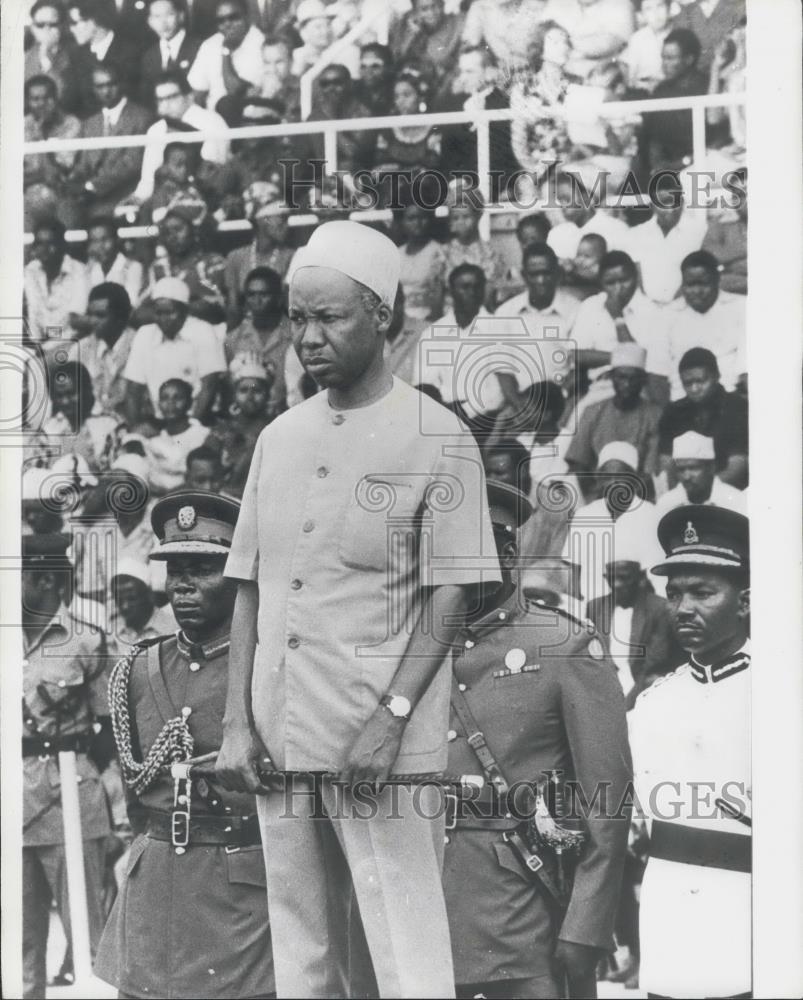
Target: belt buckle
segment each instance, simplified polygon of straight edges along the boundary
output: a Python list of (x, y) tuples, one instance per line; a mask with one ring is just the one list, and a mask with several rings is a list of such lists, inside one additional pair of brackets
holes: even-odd
[(446, 807), (444, 812), (445, 818), (445, 831), (451, 831), (457, 828), (459, 796), (454, 792), (447, 790), (444, 794)]
[(189, 811), (183, 811), (175, 810), (171, 815), (171, 842), (174, 847), (187, 847), (189, 842), (190, 815)]
[(231, 854), (238, 853), (241, 849), (240, 845), (235, 845), (226, 844), (224, 847), (225, 853), (229, 855)]

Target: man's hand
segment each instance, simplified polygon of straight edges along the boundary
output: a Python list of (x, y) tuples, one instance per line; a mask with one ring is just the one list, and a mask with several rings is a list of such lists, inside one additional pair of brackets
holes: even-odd
[(406, 721), (395, 717), (383, 707), (378, 707), (351, 748), (340, 774), (340, 779), (351, 786), (360, 782), (378, 783), (387, 779), (398, 756)]
[(249, 728), (237, 728), (225, 731), (223, 741), (215, 767), (215, 779), (227, 790), (255, 794), (266, 794), (268, 790), (259, 779), (259, 768), (269, 766), (270, 758), (262, 742), (254, 730)]
[(590, 996), (589, 987), (584, 984), (595, 983), (595, 974), (596, 966), (602, 954), (602, 950), (595, 947), (574, 942), (559, 940), (555, 952), (555, 960), (565, 971), (568, 981), (570, 995), (582, 996)]

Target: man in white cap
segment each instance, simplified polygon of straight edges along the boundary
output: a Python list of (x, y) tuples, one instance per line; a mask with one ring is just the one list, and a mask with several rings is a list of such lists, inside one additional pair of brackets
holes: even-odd
[(194, 401), (191, 415), (202, 420), (208, 412), (218, 387), (220, 376), (227, 371), (223, 347), (212, 325), (189, 314), (189, 287), (180, 279), (166, 276), (155, 283), (151, 293), (155, 322), (141, 326), (133, 340), (124, 376), (127, 381), (127, 413), (129, 425), (134, 426), (145, 418), (149, 412), (158, 413), (159, 388), (168, 378), (180, 378), (192, 385)]
[(177, 628), (175, 617), (169, 607), (156, 607), (152, 589), (150, 570), (144, 561), (128, 556), (118, 561), (115, 571), (110, 580), (115, 604), (112, 619), (113, 634), (117, 643), (123, 647), (134, 645), (142, 640), (175, 632)]
[(707, 504), (728, 508), (746, 514), (746, 505), (743, 492), (724, 483), (716, 474), (716, 458), (713, 438), (693, 431), (689, 431), (673, 439), (672, 456), (678, 484), (659, 499), (656, 506), (659, 517), (674, 508), (688, 504)]
[(626, 441), (635, 446), (638, 452), (638, 471), (649, 475), (657, 471), (657, 455), (658, 427), (662, 410), (660, 406), (642, 397), (647, 383), (647, 350), (633, 341), (615, 345), (611, 351), (611, 381), (613, 385), (613, 397), (596, 402), (585, 408), (565, 457), (571, 471), (582, 472), (595, 469), (601, 448), (613, 441)]
[[(341, 997), (357, 995), (356, 974), (369, 994), (385, 997), (454, 996), (450, 943), (441, 885), (443, 815), (437, 787), (381, 787), (388, 775), (441, 772), (445, 768), (450, 676), (444, 657), (481, 584), (498, 584), (500, 574), (484, 498), (484, 477), (478, 447), (451, 412), (391, 375), (382, 352), (400, 276), (398, 250), (387, 237), (361, 224), (337, 221), (319, 226), (291, 270), (289, 312), (294, 345), (306, 370), (324, 390), (281, 415), (261, 433), (255, 452), (225, 573), (240, 582), (233, 620), (229, 691), (217, 777), (231, 789), (258, 792), (278, 993), (282, 997)], [(314, 785), (299, 776), (266, 787), (259, 781), (258, 766), (267, 753), (271, 765), (286, 772), (326, 772)], [(380, 785), (360, 811), (353, 786)], [(360, 917), (364, 936), (348, 920)]]

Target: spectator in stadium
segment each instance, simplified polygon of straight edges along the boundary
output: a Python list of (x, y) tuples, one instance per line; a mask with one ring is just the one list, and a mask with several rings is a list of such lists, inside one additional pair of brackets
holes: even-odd
[[(654, 172), (663, 169), (678, 170), (692, 162), (693, 146), (692, 114), (690, 110), (667, 110), (644, 113), (641, 141), (642, 151), (650, 170)], [(708, 80), (699, 68), (700, 54), (700, 41), (694, 33), (686, 29), (674, 28), (664, 39), (662, 54), (663, 79), (652, 91), (652, 98), (675, 98), (702, 95), (708, 93)]]
[[(72, 151), (45, 154), (35, 153), (24, 157), (23, 164), (24, 203), (26, 228), (31, 226), (38, 219), (55, 216), (70, 227), (80, 224), (81, 201), (75, 194), (74, 178), (78, 156)], [(25, 142), (59, 138), (66, 139), (79, 137), (82, 123), (74, 116), (66, 113), (59, 107), (56, 82), (48, 76), (40, 75), (27, 78), (24, 89), (25, 99), (24, 136)]]
[(158, 411), (160, 387), (167, 378), (182, 378), (192, 386), (194, 402), (191, 414), (202, 422), (209, 413), (226, 367), (222, 346), (212, 326), (189, 313), (190, 291), (184, 281), (174, 277), (166, 277), (154, 283), (151, 292), (155, 322), (143, 325), (134, 338), (124, 376), (128, 383), (126, 399), (129, 427), (137, 426), (147, 416), (149, 399), (154, 414)]
[(593, 233), (603, 237), (609, 250), (621, 250), (626, 248), (629, 231), (625, 223), (598, 209), (580, 177), (576, 174), (563, 172), (554, 181), (555, 200), (560, 206), (564, 221), (553, 226), (550, 230), (547, 240), (548, 245), (553, 249), (564, 267), (572, 261), (576, 255), (580, 240), (583, 236)]
[[(709, 94), (732, 93), (743, 93), (746, 89), (746, 22), (742, 22), (718, 45), (711, 63), (709, 75)], [(744, 157), (746, 142), (746, 110), (744, 106), (734, 105), (730, 107), (712, 107), (706, 109), (706, 122), (711, 128), (708, 138), (711, 143), (720, 142), (725, 145), (717, 147), (729, 152), (741, 161)], [(729, 132), (728, 136), (723, 132), (726, 127)]]
[(124, 287), (132, 305), (137, 303), (143, 288), (144, 274), (142, 265), (139, 261), (124, 254), (114, 219), (110, 216), (96, 216), (91, 218), (87, 226), (87, 266), (90, 289), (104, 282), (112, 282)]
[(422, 324), (418, 322), (410, 322), (405, 313), (405, 296), (403, 287), (399, 285), (394, 303), (393, 316), (386, 337), (385, 358), (393, 375), (414, 386), (414, 367), (419, 349), (419, 341)]
[[(118, 205), (126, 201), (133, 193), (141, 173), (143, 153), (140, 147), (83, 150), (79, 155), (74, 182), (89, 214), (111, 214)], [(81, 138), (109, 136), (143, 135), (152, 121), (152, 113), (125, 97), (118, 68), (113, 64), (94, 67), (91, 74), (92, 86), (99, 110), (82, 123)]]
[(160, 608), (156, 606), (153, 592), (151, 588), (149, 566), (131, 557), (118, 560), (116, 570), (111, 579), (112, 592), (114, 601), (111, 621), (112, 633), (120, 655), (125, 655), (127, 647), (142, 641), (175, 632), (177, 628), (175, 618), (169, 606)]
[(297, 77), (303, 76), (305, 72), (317, 64), (334, 40), (332, 22), (336, 12), (320, 0), (302, 0), (297, 9), (296, 18), (297, 29), (303, 44), (294, 50), (292, 56), (292, 73)]
[(656, 303), (663, 304), (671, 302), (677, 295), (681, 282), (680, 264), (688, 254), (699, 249), (704, 238), (706, 226), (706, 213), (703, 208), (686, 206), (682, 184), (676, 174), (664, 173), (656, 181), (652, 203), (652, 217), (647, 221), (633, 227), (629, 233), (626, 249), (638, 266), (641, 284), (645, 294)]
[(126, 290), (122, 285), (111, 281), (105, 281), (92, 286), (83, 325), (89, 334), (80, 341), (79, 358), (90, 374), (96, 405), (100, 412), (117, 416), (121, 421), (126, 415), (126, 387), (124, 374), (135, 332), (129, 324), (131, 313), (131, 302)]
[(394, 58), (390, 48), (379, 43), (373, 42), (362, 46), (360, 52), (360, 79), (355, 83), (354, 90), (356, 98), (367, 108), (371, 115), (379, 117), (393, 113)]
[(569, 291), (581, 302), (601, 291), (601, 265), (607, 253), (607, 246), (605, 238), (593, 232), (581, 237), (574, 259), (564, 263), (563, 287)]
[(138, 219), (147, 225), (152, 222), (159, 223), (172, 208), (179, 206), (191, 212), (193, 226), (200, 226), (209, 215), (209, 205), (196, 180), (201, 168), (201, 158), (198, 144), (189, 144), (173, 141), (163, 146), (163, 160), (154, 177), (154, 188), (152, 194), (139, 208)]
[(70, 30), (77, 45), (74, 61), (77, 82), (80, 92), (79, 117), (86, 117), (98, 111), (101, 105), (96, 92), (93, 77), (94, 69), (114, 67), (122, 94), (133, 96), (136, 92), (135, 82), (138, 78), (141, 54), (136, 42), (117, 29), (117, 8), (100, 0), (68, 0), (66, 5)]
[(529, 64), (539, 25), (543, 16), (544, 0), (474, 0), (467, 12), (463, 36), (464, 48), (488, 48), (492, 53), (500, 69), (503, 87), (507, 85), (514, 75)]
[[(200, 131), (220, 131), (226, 129), (226, 122), (220, 115), (195, 103), (189, 83), (180, 71), (169, 69), (160, 73), (153, 84), (153, 98), (158, 118), (147, 130), (146, 135), (150, 139), (164, 134), (166, 146), (168, 134), (180, 123)], [(163, 161), (164, 145), (149, 142), (144, 151), (141, 173), (134, 195), (135, 200), (141, 203), (150, 198), (153, 193), (156, 172)], [(228, 161), (229, 143), (224, 139), (208, 139), (199, 147), (202, 160), (221, 165)], [(157, 4), (167, 0), (155, 0)]]
[(500, 258), (490, 242), (481, 238), (479, 229), (480, 221), (485, 210), (485, 201), (479, 190), (463, 186), (460, 181), (452, 181), (449, 186), (449, 193), (447, 201), (449, 233), (450, 237), (443, 247), (448, 274), (461, 263), (473, 263), (483, 270), (486, 280), (485, 306), (492, 312), (497, 302), (497, 287), (503, 276), (503, 270)]
[[(285, 203), (278, 200), (278, 190), (271, 200), (249, 200), (247, 208), (254, 235), (253, 241), (249, 244), (231, 251), (226, 258), (225, 281), (227, 293), (227, 312), (230, 326), (236, 325), (242, 317), (242, 297), (247, 277), (257, 268), (271, 269), (283, 281), (288, 271), (294, 252), (288, 241), (288, 218), (291, 210)], [(266, 182), (257, 182), (256, 186)]]
[(639, 11), (642, 25), (630, 38), (620, 58), (626, 67), (628, 82), (631, 88), (649, 92), (653, 91), (663, 78), (662, 57), (663, 43), (670, 29), (671, 0), (641, 0)]
[(713, 441), (717, 475), (723, 482), (742, 490), (748, 482), (748, 403), (741, 394), (726, 392), (720, 382), (720, 374), (715, 355), (708, 349), (700, 347), (689, 350), (680, 360), (679, 375), (685, 396), (669, 404), (660, 420), (658, 449), (662, 469), (670, 473), (670, 483), (674, 484), (674, 469), (672, 463), (674, 440), (690, 431), (710, 437)]
[(748, 216), (747, 193), (747, 168), (742, 168), (734, 172), (732, 188), (735, 196), (734, 208), (711, 220), (702, 244), (702, 249), (712, 254), (720, 262), (720, 287), (725, 291), (738, 294), (746, 295), (748, 290), (747, 255), (747, 232)]
[(725, 483), (716, 474), (716, 458), (713, 438), (699, 434), (695, 431), (689, 431), (674, 438), (672, 444), (672, 457), (677, 485), (662, 496), (657, 503), (656, 508), (659, 518), (673, 508), (690, 504), (706, 504), (729, 508), (746, 514), (746, 500), (743, 492)]
[(613, 397), (588, 405), (583, 412), (565, 456), (569, 469), (578, 473), (592, 472), (597, 466), (598, 458), (605, 445), (612, 441), (624, 441), (634, 446), (638, 454), (638, 471), (648, 476), (658, 472), (657, 451), (658, 425), (662, 410), (660, 406), (642, 397), (642, 391), (647, 383), (646, 361), (648, 352), (637, 343), (619, 343), (612, 350), (610, 356), (610, 377), (613, 387)]
[[(551, 222), (543, 212), (536, 212), (528, 215), (520, 215), (516, 227), (516, 237), (522, 254), (526, 247), (535, 243), (546, 243), (551, 226)], [(525, 287), (520, 265), (520, 256), (519, 261), (511, 265), (506, 272), (501, 282), (498, 294), (501, 302), (505, 302), (512, 297), (521, 293)]]
[[(412, 172), (413, 176), (423, 171), (436, 169), (440, 163), (442, 144), (441, 130), (437, 127), (426, 124), (397, 126), (379, 131), (376, 138), (374, 174), (381, 180), (382, 175), (401, 171)], [(397, 73), (393, 88), (393, 113), (402, 116), (415, 116), (428, 110), (429, 90), (428, 82), (419, 71), (411, 67), (405, 67)]]
[(404, 242), (400, 248), (400, 285), (404, 291), (406, 317), (413, 324), (431, 322), (441, 315), (443, 305), (447, 268), (442, 246), (432, 238), (432, 225), (433, 217), (431, 211), (412, 202), (404, 208), (401, 219), (401, 228)]
[(32, 259), (24, 268), (24, 297), (27, 321), (27, 334), (30, 340), (52, 344), (73, 338), (76, 332), (73, 326), (74, 318), (84, 315), (88, 299), (89, 286), (86, 265), (67, 254), (64, 225), (55, 218), (38, 221), (33, 230)]
[[(330, 64), (324, 68), (317, 80), (313, 95), (313, 105), (308, 121), (326, 121), (365, 117), (369, 116), (369, 110), (358, 101), (354, 93), (353, 81), (346, 66), (339, 64)], [(369, 169), (373, 163), (375, 136), (374, 132), (347, 132), (339, 131), (337, 137), (338, 170), (352, 173), (358, 169)], [(323, 141), (319, 137), (307, 136), (305, 142), (299, 142), (299, 154), (302, 162), (314, 159), (323, 159)]]
[(61, 109), (68, 114), (75, 114), (82, 108), (72, 47), (66, 37), (66, 27), (64, 9), (57, 0), (36, 0), (30, 10), (30, 27), (34, 43), (25, 51), (24, 78), (26, 82), (35, 77), (47, 76), (54, 82), (56, 89), (55, 97)]
[(586, 80), (593, 70), (605, 62), (616, 57), (624, 48), (634, 31), (634, 15), (631, 0), (548, 0), (542, 16), (544, 20), (553, 20), (569, 33), (572, 55), (566, 71), (582, 80)]
[(274, 378), (259, 361), (257, 357), (237, 354), (231, 364), (229, 372), (233, 387), (233, 399), (228, 418), (217, 422), (209, 433), (205, 443), (207, 448), (216, 452), (220, 457), (220, 464), (222, 472), (221, 487), (227, 493), (238, 498), (242, 496), (257, 440), (262, 431), (277, 413), (270, 403)]
[(719, 263), (710, 253), (700, 250), (688, 255), (681, 265), (682, 282), (681, 289), (682, 297), (669, 305), (667, 312), (667, 341), (670, 355), (671, 393), (673, 399), (679, 399), (683, 394), (683, 387), (679, 375), (679, 363), (684, 354), (693, 347), (706, 347), (714, 353), (724, 387), (731, 392), (746, 374), (746, 318), (744, 297), (719, 290)]
[(298, 79), (291, 73), (291, 63), (292, 53), (289, 44), (284, 40), (268, 36), (262, 48), (263, 75), (259, 87), (252, 90), (253, 96), (257, 96), (267, 101), (271, 101), (281, 121), (292, 122), (301, 120), (299, 84)]
[(148, 0), (148, 25), (158, 38), (142, 55), (138, 91), (140, 104), (160, 112), (154, 98), (154, 88), (164, 72), (173, 71), (181, 78), (185, 78), (194, 62), (202, 40), (186, 31), (186, 11), (180, 0)]
[(227, 96), (238, 97), (245, 93), (249, 85), (259, 86), (263, 75), (262, 52), (264, 37), (261, 31), (250, 23), (246, 0), (218, 0), (215, 9), (217, 32), (202, 43), (187, 77), (197, 101), (210, 110), (217, 110), (218, 101)]
[(432, 74), (430, 98), (434, 104), (449, 91), (453, 79), (456, 61), (461, 47), (464, 24), (464, 16), (461, 12), (449, 14), (445, 12), (444, 0), (414, 0), (412, 10), (403, 17), (392, 32), (389, 43), (397, 65), (416, 65)]
[(195, 448), (204, 443), (208, 435), (208, 429), (197, 420), (189, 415), (193, 400), (193, 387), (181, 378), (168, 378), (159, 387), (158, 408), (160, 423), (159, 433), (153, 436), (146, 436), (144, 443), (145, 455), (148, 462), (148, 485), (153, 495), (160, 496), (179, 487), (184, 481), (187, 456)]
[(205, 444), (191, 451), (187, 458), (186, 467), (185, 488), (195, 490), (202, 490), (215, 493), (220, 493), (223, 474), (219, 452)]
[(544, 369), (537, 374), (530, 371), (528, 384), (543, 380), (562, 380), (567, 377), (571, 362), (569, 356), (556, 360), (556, 351), (546, 349), (550, 339), (567, 340), (571, 337), (578, 308), (577, 299), (564, 289), (559, 288), (560, 270), (557, 257), (551, 247), (544, 243), (535, 243), (525, 247), (522, 256), (522, 274), (526, 287), (525, 291), (501, 304), (496, 310), (495, 317), (522, 318), (529, 336), (539, 349), (540, 356), (536, 365)]
[(271, 415), (275, 415), (285, 409), (286, 393), (284, 378), (284, 365), (287, 349), (291, 342), (289, 326), (285, 313), (282, 280), (280, 275), (269, 267), (259, 266), (250, 271), (244, 282), (244, 295), (245, 317), (241, 323), (227, 334), (225, 344), (226, 359), (230, 364), (244, 357), (254, 359), (264, 368), (271, 382), (269, 402)]
[(693, 32), (700, 44), (700, 52), (699, 65), (701, 70), (707, 71), (718, 47), (729, 33), (739, 26), (746, 18), (746, 7), (745, 0), (694, 0), (683, 5), (673, 19), (672, 25), (673, 29), (685, 29)]
[(651, 401), (663, 406), (669, 398), (670, 363), (665, 338), (665, 327), (661, 310), (639, 289), (637, 269), (632, 259), (623, 251), (612, 251), (605, 256), (600, 267), (600, 280), (603, 291), (587, 299), (580, 305), (574, 326), (573, 336), (577, 346), (576, 366), (587, 373), (594, 385), (587, 398), (589, 402), (610, 395), (610, 384), (606, 377), (612, 351), (622, 344), (637, 344), (646, 350), (647, 388)]
[(63, 528), (63, 515), (57, 507), (54, 486), (54, 478), (49, 470), (33, 465), (23, 469), (21, 480), (21, 534), (48, 534), (61, 532)]

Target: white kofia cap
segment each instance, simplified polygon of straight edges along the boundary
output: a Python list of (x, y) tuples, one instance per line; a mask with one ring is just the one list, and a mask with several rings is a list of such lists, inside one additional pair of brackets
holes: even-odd
[(151, 300), (154, 301), (161, 298), (172, 300), (181, 303), (185, 304), (189, 303), (190, 294), (189, 289), (186, 283), (180, 279), (172, 277), (164, 277), (156, 282), (153, 286), (151, 293)]
[(689, 431), (673, 439), (672, 459), (689, 460), (715, 460), (715, 455), (713, 438), (694, 431)]
[(615, 441), (607, 443), (600, 451), (598, 458), (597, 468), (600, 468), (609, 461), (615, 460), (625, 464), (635, 471), (637, 470), (639, 465), (638, 452), (635, 446), (627, 442), (619, 441)]
[(629, 367), (642, 370), (646, 369), (647, 352), (642, 346), (636, 343), (625, 342), (627, 343), (619, 343), (612, 349), (611, 354), (610, 364), (612, 368), (623, 367)]
[(336, 270), (374, 291), (384, 303), (392, 308), (398, 287), (400, 270), (400, 257), (398, 248), (387, 236), (363, 224), (350, 221), (332, 221), (321, 225), (314, 231), (306, 246), (297, 253), (289, 278), (290, 285), (296, 273), (303, 268), (314, 267), (324, 267)]

